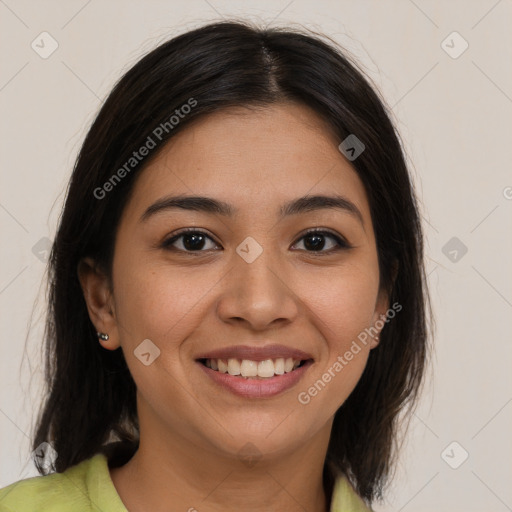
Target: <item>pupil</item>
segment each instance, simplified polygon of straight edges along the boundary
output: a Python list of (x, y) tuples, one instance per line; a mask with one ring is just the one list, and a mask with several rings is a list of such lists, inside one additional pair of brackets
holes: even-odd
[(186, 249), (192, 250), (195, 249), (200, 249), (204, 243), (204, 236), (201, 234), (189, 234), (184, 236), (183, 243)]
[[(315, 235), (310, 235), (305, 238), (305, 247), (308, 249), (318, 250), (323, 248), (325, 244), (325, 241), (323, 235), (313, 234)], [(313, 240), (313, 243), (308, 243), (308, 239), (309, 241)]]
[[(199, 249), (203, 248), (204, 242), (204, 235), (200, 234), (188, 234), (184, 236), (183, 243), (186, 249), (190, 250)], [(325, 245), (324, 235), (313, 234), (306, 237), (305, 240), (305, 247), (310, 250), (321, 250)]]

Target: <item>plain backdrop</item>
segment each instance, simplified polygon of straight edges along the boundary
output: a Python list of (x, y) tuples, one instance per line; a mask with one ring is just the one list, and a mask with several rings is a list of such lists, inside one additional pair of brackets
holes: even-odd
[(44, 311), (43, 280), (48, 249), (55, 232), (66, 187), (77, 152), (98, 109), (116, 80), (144, 54), (166, 39), (211, 20), (234, 16), (276, 25), (297, 24), (332, 36), (357, 58), (390, 107), (404, 142), (421, 205), (426, 241), (427, 271), (437, 324), (434, 355), (420, 404), (412, 422), (386, 502), (374, 508), (379, 511), (473, 511), (498, 512), (512, 510), (512, 374), (511, 370), (512, 268), (512, 35), (510, 30), (511, 0), (434, 1), (430, 0), (357, 1), (353, 0), (257, 0), (120, 1), (80, 0), (56, 1), (0, 0), (1, 66), (0, 70), (1, 152), (0, 224), (1, 228), (0, 306), (1, 332), (0, 385), (0, 486), (37, 474), (30, 457), (30, 439), (34, 409), (40, 402), (42, 368), (40, 353)]

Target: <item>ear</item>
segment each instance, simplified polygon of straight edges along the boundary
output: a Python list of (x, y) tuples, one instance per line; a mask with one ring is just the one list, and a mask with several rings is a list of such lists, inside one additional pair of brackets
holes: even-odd
[(371, 348), (375, 348), (380, 342), (380, 333), (386, 324), (387, 312), (389, 309), (389, 298), (393, 289), (398, 272), (398, 263), (396, 259), (393, 262), (391, 270), (391, 283), (388, 290), (382, 287), (379, 291), (376, 303), (375, 310), (372, 320), (372, 326), (374, 331), (377, 330), (378, 332), (372, 336)]
[(383, 289), (380, 289), (378, 295), (374, 313), (372, 318), (371, 333), (371, 340), (370, 349), (377, 347), (380, 341), (380, 334), (385, 325), (386, 313), (389, 307), (389, 303), (387, 291)]
[(115, 313), (111, 284), (109, 279), (105, 273), (100, 270), (98, 266), (92, 258), (83, 258), (78, 265), (77, 271), (90, 319), (97, 331), (108, 334), (109, 340), (104, 340), (98, 339), (99, 343), (105, 348), (109, 350), (114, 350), (120, 347), (118, 328)]

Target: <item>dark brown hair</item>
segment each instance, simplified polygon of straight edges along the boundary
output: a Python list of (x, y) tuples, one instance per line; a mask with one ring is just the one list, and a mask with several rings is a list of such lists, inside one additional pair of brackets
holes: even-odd
[[(45, 335), (47, 393), (39, 415), (33, 445), (34, 449), (44, 441), (51, 443), (58, 454), (54, 469), (59, 473), (99, 452), (109, 453), (115, 466), (126, 462), (138, 448), (138, 425), (136, 406), (136, 387), (120, 349), (108, 352), (99, 344), (87, 310), (77, 275), (78, 261), (89, 255), (110, 274), (117, 226), (138, 173), (156, 156), (156, 150), (112, 185), (104, 196), (97, 193), (161, 124), (168, 122), (174, 111), (194, 98), (196, 105), (172, 128), (162, 134), (158, 150), (168, 139), (201, 116), (233, 106), (267, 106), (288, 100), (309, 106), (325, 120), (342, 142), (351, 133), (364, 143), (365, 151), (351, 164), (366, 188), (377, 245), (381, 286), (389, 291), (390, 304), (398, 302), (403, 308), (382, 330), (380, 345), (370, 352), (368, 363), (354, 391), (336, 412), (326, 462), (344, 472), (367, 503), (380, 496), (392, 468), (401, 415), (405, 406), (413, 404), (421, 384), (428, 352), (427, 309), (430, 305), (424, 272), (422, 231), (418, 207), (399, 138), (380, 97), (345, 51), (324, 37), (296, 29), (260, 28), (245, 22), (232, 21), (209, 24), (173, 38), (144, 56), (120, 79), (104, 103), (87, 134), (73, 170), (61, 219), (49, 259), (48, 314)], [(40, 474), (48, 472), (38, 465)]]

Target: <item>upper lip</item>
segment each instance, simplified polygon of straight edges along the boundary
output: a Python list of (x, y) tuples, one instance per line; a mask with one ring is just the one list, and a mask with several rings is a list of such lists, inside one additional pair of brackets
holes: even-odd
[(197, 356), (195, 360), (202, 359), (222, 359), (226, 360), (230, 358), (241, 360), (263, 361), (268, 359), (289, 358), (300, 360), (314, 359), (311, 355), (298, 349), (278, 344), (270, 344), (270, 345), (254, 347), (256, 346), (242, 345), (230, 346), (205, 352)]

